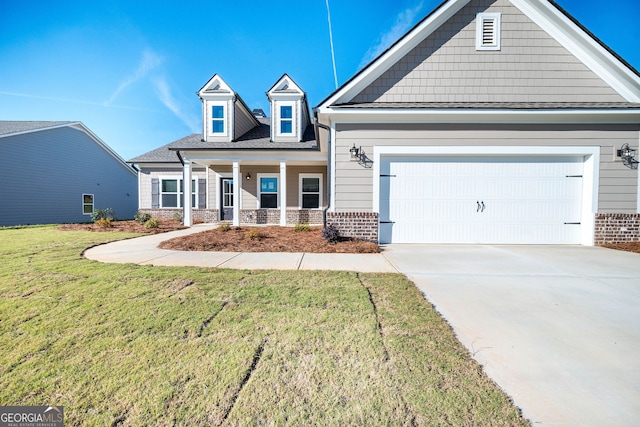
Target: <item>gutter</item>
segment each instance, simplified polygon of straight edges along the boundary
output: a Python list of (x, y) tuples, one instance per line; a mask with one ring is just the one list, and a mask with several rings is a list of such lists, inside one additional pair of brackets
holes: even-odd
[(328, 142), (327, 157), (328, 155), (327, 162), (327, 206), (323, 210), (323, 228), (326, 229), (327, 225), (327, 212), (330, 208), (331, 200), (331, 138), (331, 128), (328, 126), (318, 122), (317, 111), (314, 111), (314, 125), (316, 128), (316, 133), (318, 141), (318, 145), (320, 148), (320, 139), (319, 134), (317, 128), (321, 128), (328, 131), (328, 137), (327, 144)]

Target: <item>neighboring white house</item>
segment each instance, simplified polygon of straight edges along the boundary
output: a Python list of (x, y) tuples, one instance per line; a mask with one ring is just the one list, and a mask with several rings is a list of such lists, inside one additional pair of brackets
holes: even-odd
[(112, 208), (119, 219), (131, 219), (137, 210), (137, 172), (92, 132), (80, 122), (20, 121), (0, 121), (0, 175), (2, 183), (0, 187), (0, 226), (58, 223), (90, 222), (92, 212), (96, 209)]
[[(326, 201), (324, 194), (327, 158), (316, 140), (305, 93), (286, 73), (266, 92), (270, 103), (271, 117), (267, 118), (262, 111), (255, 115), (234, 90), (219, 75), (215, 75), (197, 92), (202, 103), (203, 126), (202, 133), (190, 135), (128, 161), (139, 166), (139, 209), (161, 218), (171, 218), (177, 213), (183, 215), (185, 224), (191, 224), (193, 220), (212, 222), (228, 221), (234, 224), (271, 224), (322, 223), (322, 209)], [(191, 181), (191, 186), (184, 186), (182, 181)], [(186, 204), (182, 201), (190, 199), (192, 204)]]
[(637, 149), (640, 135), (640, 78), (637, 72), (554, 3), (546, 0), (448, 0), (442, 4), (381, 55), (313, 109), (319, 121), (331, 128), (329, 220), (338, 223), (345, 233), (354, 234), (353, 225), (369, 224), (369, 236), (383, 243), (591, 244), (614, 240), (636, 240), (640, 238), (640, 206), (637, 163), (618, 155), (626, 146)]
[[(194, 217), (207, 221), (231, 220), (234, 224), (320, 222), (326, 209), (326, 222), (339, 228), (342, 234), (387, 243), (423, 243), (590, 244), (640, 239), (640, 204), (637, 162), (633, 152), (640, 142), (640, 74), (552, 1), (545, 0), (448, 0), (312, 110), (314, 118), (309, 116), (304, 93), (286, 74), (269, 90), (271, 119), (254, 117), (244, 102), (217, 74), (198, 92), (203, 104), (203, 133), (182, 139), (129, 161), (140, 165), (140, 207), (160, 216), (183, 210), (188, 225)], [(182, 179), (193, 183), (182, 190)], [(193, 202), (182, 209), (182, 198)]]

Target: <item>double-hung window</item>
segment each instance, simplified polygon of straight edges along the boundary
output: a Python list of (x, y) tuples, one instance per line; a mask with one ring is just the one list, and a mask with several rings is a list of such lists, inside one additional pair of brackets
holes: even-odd
[[(183, 184), (182, 179), (174, 179), (161, 179), (161, 188), (160, 196), (162, 208), (178, 208), (182, 207), (183, 191)], [(192, 207), (197, 208), (197, 195), (196, 190), (197, 186), (196, 179), (192, 179)]]
[(274, 208), (278, 208), (278, 176), (274, 175), (270, 176), (260, 176), (258, 180), (259, 204), (259, 209)]
[(84, 194), (82, 195), (83, 203), (83, 214), (85, 215), (89, 215), (93, 213), (94, 211), (94, 195), (92, 194)]
[(224, 110), (224, 106), (220, 105), (212, 105), (212, 111), (211, 118), (212, 116), (211, 130), (212, 134), (222, 134), (225, 132), (224, 121), (225, 123)]
[(299, 185), (300, 190), (299, 203), (301, 209), (319, 209), (322, 205), (322, 174), (300, 174)]
[(280, 134), (289, 134), (293, 133), (293, 106), (280, 106)]

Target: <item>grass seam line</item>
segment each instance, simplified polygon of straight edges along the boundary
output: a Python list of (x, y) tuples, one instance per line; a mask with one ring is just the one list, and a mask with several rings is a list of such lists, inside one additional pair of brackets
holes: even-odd
[(383, 362), (389, 361), (389, 354), (385, 344), (384, 339), (382, 328), (379, 318), (377, 307), (373, 299), (372, 293), (369, 289), (364, 283), (360, 277), (360, 273), (356, 271), (356, 277), (361, 285), (366, 291), (368, 296), (369, 301), (373, 307), (373, 311), (375, 316), (376, 326), (383, 350)]
[(261, 341), (261, 342), (254, 353), (251, 365), (246, 372), (245, 375), (239, 385), (238, 389), (232, 398), (228, 409), (225, 413), (221, 424), (225, 422), (229, 416), (231, 412), (235, 406), (237, 400), (244, 387), (248, 382), (256, 369), (259, 362), (262, 356), (266, 342), (266, 338)]
[(204, 330), (223, 310), (228, 303), (228, 301), (223, 301), (223, 302), (219, 310), (207, 318), (201, 325), (199, 331), (197, 335), (198, 338), (201, 338)]

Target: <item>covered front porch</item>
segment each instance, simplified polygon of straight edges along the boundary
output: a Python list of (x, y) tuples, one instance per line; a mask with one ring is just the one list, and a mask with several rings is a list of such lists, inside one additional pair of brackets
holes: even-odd
[[(268, 224), (286, 226), (300, 223), (323, 224), (323, 210), (326, 205), (327, 166), (326, 158), (318, 152), (292, 150), (278, 153), (268, 152), (251, 152), (240, 158), (234, 153), (222, 153), (215, 151), (189, 151), (179, 152), (183, 165), (183, 182), (192, 182), (192, 186), (184, 185), (183, 190), (182, 216), (184, 225), (190, 226), (195, 222), (228, 222), (235, 226), (255, 224)], [(206, 173), (199, 172), (194, 179), (194, 169), (202, 171), (203, 166)]]

